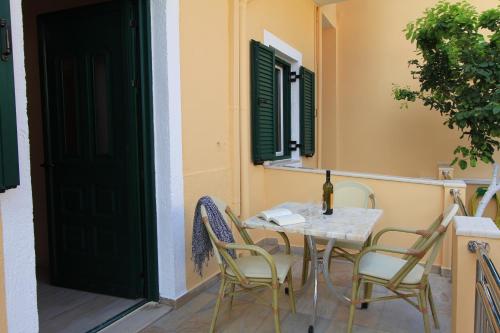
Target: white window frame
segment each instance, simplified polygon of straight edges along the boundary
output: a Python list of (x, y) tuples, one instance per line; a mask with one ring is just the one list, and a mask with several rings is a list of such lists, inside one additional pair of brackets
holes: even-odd
[(284, 98), (283, 73), (284, 71), (283, 66), (277, 64), (274, 69), (278, 69), (279, 74), (278, 77), (279, 94), (280, 104), (279, 103), (280, 108), (279, 112), (280, 116), (279, 115), (280, 124), (278, 125), (280, 128), (280, 134), (279, 138), (280, 144), (281, 149), (278, 151), (276, 151), (276, 157), (280, 157), (284, 156), (285, 149), (284, 130)]
[[(276, 56), (290, 64), (290, 71), (293, 72), (299, 73), (302, 62), (302, 53), (272, 33), (266, 30), (264, 30), (263, 44), (275, 49)], [(290, 118), (291, 133), (290, 140), (300, 143), (300, 88), (299, 81), (291, 82), (291, 120)], [(299, 149), (291, 152), (291, 157), (288, 164), (292, 164), (299, 167), (302, 166), (302, 162)], [(283, 160), (275, 162), (279, 163), (283, 163)]]

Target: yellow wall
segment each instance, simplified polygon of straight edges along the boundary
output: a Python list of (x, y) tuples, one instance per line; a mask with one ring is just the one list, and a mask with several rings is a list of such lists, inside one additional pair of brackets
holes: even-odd
[[(339, 67), (338, 86), (339, 110), (339, 156), (337, 168), (343, 170), (369, 172), (417, 177), (436, 177), (438, 163), (449, 163), (453, 158), (453, 151), (458, 143), (459, 134), (442, 125), (443, 120), (437, 111), (430, 111), (418, 104), (410, 105), (409, 110), (400, 110), (399, 105), (391, 96), (392, 83), (415, 86), (415, 81), (411, 79), (407, 61), (415, 56), (413, 45), (405, 39), (402, 31), (407, 23), (421, 16), (425, 9), (436, 4), (439, 0), (413, 0), (409, 1), (393, 0), (349, 0), (337, 4), (337, 22)], [(456, 169), (455, 178), (490, 177), (490, 166), (482, 166), (463, 172)], [(481, 10), (498, 6), (498, 0), (469, 0)]]
[[(316, 6), (312, 0), (275, 0), (271, 1), (255, 0), (248, 3), (247, 14), (246, 39), (242, 43), (247, 43), (252, 39), (263, 42), (263, 30), (269, 31), (302, 53), (303, 66), (314, 71), (316, 67), (315, 58), (317, 54), (315, 41), (317, 37), (316, 31), (318, 23), (317, 19)], [(243, 160), (244, 166), (247, 170), (249, 176), (248, 183), (248, 210), (242, 212), (252, 214), (266, 207), (263, 194), (265, 190), (264, 171), (263, 166), (254, 166), (250, 160), (251, 143), (250, 138), (250, 118), (249, 89), (246, 89), (245, 96), (240, 96), (247, 103), (242, 110), (243, 123), (242, 136), (248, 139), (247, 144), (243, 149), (243, 154), (247, 155), (247, 161)], [(304, 165), (317, 167), (317, 153), (313, 158), (305, 159)], [(249, 79), (249, 72), (250, 66), (246, 66), (247, 74)], [(244, 54), (250, 55), (249, 51)]]
[(474, 308), (476, 272), (476, 256), (468, 251), (467, 245), (469, 241), (482, 241), (487, 242), (490, 246), (489, 256), (497, 268), (500, 267), (500, 239), (473, 237), (457, 236), (454, 229), (453, 234), (453, 269), (452, 284), (452, 332), (457, 333), (468, 333), (474, 331)]
[[(181, 65), (182, 122), (183, 138), (183, 160), (184, 174), (186, 250), (187, 284), (189, 289), (201, 280), (194, 272), (191, 260), (191, 241), (193, 212), (198, 198), (207, 194), (215, 195), (229, 202), (231, 198), (231, 173), (236, 171), (231, 164), (231, 151), (233, 142), (230, 129), (231, 114), (229, 90), (230, 78), (230, 51), (229, 37), (230, 1), (226, 0), (203, 1), (193, 0), (180, 1)], [(213, 263), (205, 272), (209, 275), (217, 269)]]
[[(323, 177), (304, 175), (297, 177), (286, 172), (277, 173), (251, 163), (250, 68), (250, 40), (263, 41), (264, 30), (269, 31), (302, 53), (304, 66), (318, 72), (318, 96), (319, 119), (330, 122), (328, 111), (335, 105), (336, 113), (333, 133), (324, 126), (318, 126), (318, 154), (304, 161), (305, 166), (318, 167), (318, 158), (336, 165), (336, 169), (400, 175), (436, 177), (438, 163), (451, 161), (456, 135), (442, 126), (442, 119), (433, 112), (427, 112), (417, 105), (402, 112), (391, 96), (392, 82), (403, 84), (411, 81), (406, 62), (413, 54), (413, 46), (406, 41), (401, 31), (408, 22), (416, 18), (437, 0), (412, 1), (386, 0), (350, 0), (322, 9), (330, 22), (336, 26), (336, 48), (319, 42), (333, 39), (333, 34), (321, 28), (321, 14), (313, 0), (214, 0), (209, 2), (186, 0), (180, 2), (181, 70), (186, 249), (187, 286), (190, 290), (203, 280), (194, 274), (191, 258), (191, 237), (193, 212), (197, 199), (205, 194), (218, 196), (227, 202), (245, 218), (280, 201), (294, 199), (309, 200), (317, 194), (318, 201)], [(389, 225), (424, 227), (441, 211), (450, 194), (443, 187), (405, 183), (364, 180), (373, 187), (386, 214), (379, 227)], [(321, 70), (327, 70), (332, 52), (337, 55), (337, 100), (328, 95), (332, 88), (321, 79)], [(451, 242), (449, 238), (438, 264), (450, 267)], [(467, 177), (489, 177), (489, 168), (466, 172)], [(329, 159), (324, 149), (326, 141), (338, 158)], [(407, 245), (409, 238), (389, 239), (393, 245)], [(218, 271), (213, 262), (206, 270), (205, 279)], [(482, 0), (481, 8), (491, 7), (493, 0)], [(269, 235), (254, 232), (255, 239)], [(456, 177), (465, 176), (457, 170)], [(295, 186), (302, 190), (294, 192)]]
[[(382, 209), (384, 214), (376, 227), (375, 231), (391, 226), (395, 226), (408, 228), (425, 229), (436, 219), (451, 202), (450, 189), (440, 185), (417, 184), (406, 182), (339, 176), (333, 175), (333, 183), (347, 180), (364, 183), (372, 188), (375, 194), (377, 208)], [(266, 188), (267, 208), (286, 201), (309, 202), (314, 201), (321, 202), (322, 185), (325, 181), (323, 173), (312, 173), (301, 171), (290, 171), (284, 170), (266, 169)], [(410, 247), (415, 238), (411, 235), (399, 234), (388, 234), (381, 239), (382, 244), (399, 247)], [(451, 241), (444, 242), (443, 249), (434, 264), (447, 269), (451, 268)], [(303, 237), (294, 235), (289, 238), (294, 245), (302, 246)], [(270, 237), (270, 233), (260, 232), (256, 235), (262, 237)]]
[(0, 217), (0, 332), (7, 332), (7, 318), (6, 307), (5, 284), (5, 278), (4, 261), (3, 248), (3, 244), (2, 225), (3, 227), (1, 216)]
[[(204, 194), (216, 195), (240, 210), (240, 185), (241, 187), (241, 208), (244, 217), (265, 208), (266, 204), (262, 194), (265, 189), (264, 168), (251, 164), (250, 111), (250, 54), (249, 43), (251, 39), (263, 41), (264, 30), (268, 30), (302, 53), (304, 66), (313, 70), (315, 66), (316, 6), (312, 0), (255, 0), (251, 1), (217, 0), (206, 2), (194, 0), (184, 0), (180, 4), (181, 64), (181, 78), (184, 174), (187, 287), (191, 289), (203, 280), (194, 273), (191, 259), (192, 218), (197, 199)], [(205, 271), (205, 278), (217, 272), (217, 267), (212, 263)], [(240, 59), (239, 42), (243, 55)], [(240, 86), (240, 80), (247, 82)], [(315, 158), (310, 163), (316, 165)]]
[(336, 29), (331, 26), (322, 28), (322, 43), (321, 76), (322, 83), (321, 86), (322, 91), (321, 98), (321, 121), (319, 125), (321, 128), (321, 151), (318, 152), (321, 154), (321, 165), (326, 166), (331, 169), (337, 169), (337, 155), (338, 127), (336, 103), (338, 99), (336, 95), (337, 91), (336, 77), (337, 73), (336, 66)]

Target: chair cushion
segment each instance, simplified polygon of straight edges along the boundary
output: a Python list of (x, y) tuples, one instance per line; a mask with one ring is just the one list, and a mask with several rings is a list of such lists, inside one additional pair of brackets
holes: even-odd
[[(396, 257), (395, 257), (373, 252), (369, 252), (362, 257), (360, 262), (359, 271), (360, 274), (388, 280), (392, 279), (394, 276), (407, 261)], [(420, 282), (425, 268), (419, 264), (417, 264), (404, 279), (401, 283), (408, 284), (416, 284)]]
[[(242, 273), (249, 278), (267, 278), (271, 279), (271, 270), (267, 262), (262, 256), (256, 255), (258, 256), (244, 256), (239, 258), (235, 260)], [(290, 269), (296, 259), (290, 255), (278, 254), (272, 256), (276, 265), (277, 275), (280, 283), (284, 282)], [(228, 266), (227, 270), (227, 274), (234, 275), (232, 269)]]

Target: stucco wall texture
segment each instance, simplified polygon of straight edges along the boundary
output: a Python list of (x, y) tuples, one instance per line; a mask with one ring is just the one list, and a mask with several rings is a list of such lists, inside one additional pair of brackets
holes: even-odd
[[(338, 141), (330, 144), (337, 145), (338, 153), (337, 165), (331, 167), (342, 170), (367, 172), (416, 177), (437, 177), (437, 163), (451, 163), (454, 149), (459, 143), (459, 132), (450, 130), (442, 124), (444, 120), (435, 110), (430, 111), (418, 103), (410, 105), (408, 110), (400, 110), (400, 104), (391, 97), (392, 83), (417, 87), (417, 82), (411, 78), (407, 61), (415, 57), (415, 46), (405, 39), (403, 30), (409, 22), (423, 15), (424, 10), (436, 4), (437, 0), (414, 0), (410, 1), (390, 0), (348, 0), (337, 4), (338, 95)], [(455, 173), (455, 178), (490, 178), (491, 166), (482, 164), (477, 167), (462, 171), (457, 167)], [(480, 11), (499, 5), (497, 0), (469, 0)], [(500, 160), (500, 154), (496, 154), (496, 158)]]

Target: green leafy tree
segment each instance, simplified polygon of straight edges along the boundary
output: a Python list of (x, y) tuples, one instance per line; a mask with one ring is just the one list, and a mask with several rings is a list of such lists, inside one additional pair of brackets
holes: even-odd
[(462, 169), (467, 168), (469, 162), (471, 166), (476, 166), (478, 160), (488, 163), (494, 162), (493, 157), (494, 152), (500, 149), (498, 138), (500, 134), (500, 54), (499, 50), (500, 36), (500, 7), (488, 10), (480, 14), (466, 1), (451, 4), (445, 1), (441, 1), (434, 7), (426, 10), (424, 16), (409, 24), (405, 30), (407, 39), (416, 44), (418, 58), (409, 61), (413, 77), (420, 82), (420, 91), (397, 87), (393, 91), (396, 99), (408, 102), (421, 100), (425, 106), (438, 111), (446, 118), (445, 124), (452, 129), (456, 127), (462, 132), (462, 137), (468, 137), (469, 146), (458, 146), (455, 153)]
[[(403, 107), (409, 102), (422, 101), (425, 106), (440, 112), (445, 119), (444, 124), (451, 129), (458, 128), (461, 133), (461, 137), (466, 139), (467, 144), (458, 146), (454, 152), (455, 156), (452, 165), (458, 162), (461, 169), (466, 169), (469, 165), (475, 167), (479, 161), (486, 163), (494, 163), (493, 154), (500, 149), (500, 51), (500, 6), (478, 13), (476, 9), (466, 1), (454, 3), (440, 1), (437, 5), (426, 10), (421, 18), (408, 24), (405, 30), (407, 39), (416, 45), (417, 58), (409, 61), (412, 77), (419, 81), (420, 90), (413, 90), (408, 87), (394, 87), (393, 93), (396, 100), (403, 101)], [(496, 181), (497, 167), (495, 167), (494, 178), (495, 187), (500, 188)], [(486, 195), (482, 199), (489, 201)], [(478, 209), (478, 213), (484, 213)]]

